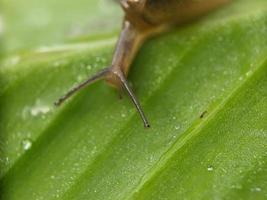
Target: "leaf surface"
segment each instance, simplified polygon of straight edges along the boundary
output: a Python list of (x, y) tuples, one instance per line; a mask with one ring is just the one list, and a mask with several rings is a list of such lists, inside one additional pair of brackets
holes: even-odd
[[(83, 90), (60, 108), (53, 108), (53, 102), (72, 86), (92, 75), (98, 70), (109, 65), (116, 40), (114, 34), (107, 34), (98, 38), (89, 36), (87, 40), (66, 43), (13, 55), (6, 58), (0, 70), (1, 160), (1, 189), (2, 199), (8, 200), (23, 199), (214, 199), (263, 199), (267, 197), (267, 168), (266, 164), (267, 124), (267, 2), (263, 0), (252, 1), (246, 0), (236, 0), (230, 5), (196, 22), (150, 40), (144, 45), (133, 64), (129, 78), (143, 106), (152, 126), (150, 129), (144, 129), (137, 113), (127, 97), (119, 101), (117, 92), (101, 81)], [(50, 35), (46, 41), (56, 41), (57, 37)], [(39, 36), (34, 45), (41, 45)], [(27, 48), (32, 45), (22, 46), (15, 48)]]

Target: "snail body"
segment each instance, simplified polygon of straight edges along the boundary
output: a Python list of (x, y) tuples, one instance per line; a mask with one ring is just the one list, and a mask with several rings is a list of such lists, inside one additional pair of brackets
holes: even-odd
[(58, 100), (55, 104), (60, 105), (77, 91), (90, 84), (98, 80), (103, 79), (120, 90), (124, 89), (131, 99), (138, 111), (144, 123), (145, 128), (150, 126), (137, 98), (134, 94), (126, 79), (131, 65), (138, 51), (144, 42), (149, 38), (160, 33), (165, 32), (177, 25), (187, 22), (207, 13), (212, 10), (230, 1), (231, 0), (120, 0), (120, 3), (125, 13), (122, 30), (113, 56), (111, 66), (102, 70), (92, 77), (72, 89), (65, 95)]

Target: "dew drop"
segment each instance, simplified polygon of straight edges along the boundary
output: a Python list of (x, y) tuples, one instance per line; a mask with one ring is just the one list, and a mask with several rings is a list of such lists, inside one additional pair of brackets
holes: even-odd
[(151, 164), (154, 160), (154, 156), (152, 154), (149, 158), (149, 162), (151, 162)]
[(261, 188), (259, 187), (255, 187), (250, 189), (252, 190), (250, 191), (255, 192), (261, 192)]
[(21, 145), (22, 143), (22, 148), (26, 151), (30, 149), (32, 145), (32, 141), (29, 139), (26, 139), (22, 140), (22, 141)]
[(34, 106), (31, 110), (31, 112), (30, 110), (32, 116), (37, 116), (41, 114), (46, 114), (50, 111), (50, 107), (43, 105), (36, 105), (38, 106)]
[(179, 130), (180, 129), (180, 125), (176, 125), (175, 128), (175, 130)]
[(213, 171), (214, 170), (213, 166), (208, 166), (207, 169), (209, 172)]

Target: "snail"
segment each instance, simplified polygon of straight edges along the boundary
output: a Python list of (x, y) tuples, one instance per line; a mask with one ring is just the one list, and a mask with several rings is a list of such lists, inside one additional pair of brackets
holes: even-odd
[(138, 100), (126, 79), (131, 65), (138, 51), (144, 42), (149, 38), (160, 33), (165, 32), (178, 25), (187, 22), (205, 14), (229, 2), (231, 0), (120, 0), (119, 2), (125, 14), (121, 33), (117, 43), (110, 67), (104, 69), (72, 89), (58, 100), (55, 105), (59, 106), (66, 100), (79, 90), (99, 80), (103, 79), (120, 90), (124, 89), (127, 93), (135, 106), (143, 122), (145, 127), (150, 127), (149, 123), (144, 113)]

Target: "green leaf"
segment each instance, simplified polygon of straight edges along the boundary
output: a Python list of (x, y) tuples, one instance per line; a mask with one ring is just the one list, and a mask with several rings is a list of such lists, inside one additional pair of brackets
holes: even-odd
[[(117, 37), (110, 31), (100, 37), (92, 35), (89, 30), (87, 39), (44, 48), (38, 48), (18, 54), (11, 54), (4, 59), (0, 72), (0, 102), (1, 164), (0, 181), (2, 199), (8, 200), (37, 199), (199, 199), (267, 199), (267, 193), (267, 58), (267, 2), (263, 0), (236, 0), (231, 4), (196, 22), (150, 40), (142, 48), (132, 67), (129, 78), (152, 125), (151, 129), (144, 129), (137, 113), (128, 98), (118, 99), (117, 92), (101, 81), (83, 90), (60, 108), (53, 108), (53, 102), (71, 87), (109, 64)], [(56, 24), (50, 33), (45, 31), (43, 36), (33, 36), (35, 41), (30, 45), (14, 41), (14, 37), (8, 36), (14, 44), (10, 49), (24, 49), (37, 47), (48, 42), (63, 42), (54, 36)], [(6, 5), (13, 5), (18, 9), (22, 5), (6, 1)], [(88, 5), (96, 6), (98, 1), (87, 1)], [(31, 36), (19, 33), (20, 40)], [(87, 16), (85, 11), (77, 18)], [(14, 29), (17, 24), (10, 19)], [(44, 5), (53, 5), (52, 0)], [(11, 12), (5, 16), (15, 15)], [(65, 9), (50, 7), (54, 9)]]
[(6, 31), (5, 38), (7, 44), (7, 51), (18, 50), (36, 47), (38, 45), (46, 46), (47, 45), (54, 45), (67, 40), (77, 39), (77, 37), (86, 34), (97, 34), (99, 38), (100, 35), (110, 34), (110, 32), (119, 29), (121, 18), (122, 13), (118, 5), (109, 0), (84, 0), (72, 1), (56, 0), (58, 1), (48, 0), (43, 1), (39, 0), (25, 0), (21, 1), (17, 0), (2, 0), (1, 5), (5, 8), (2, 10), (6, 24), (5, 31)]

